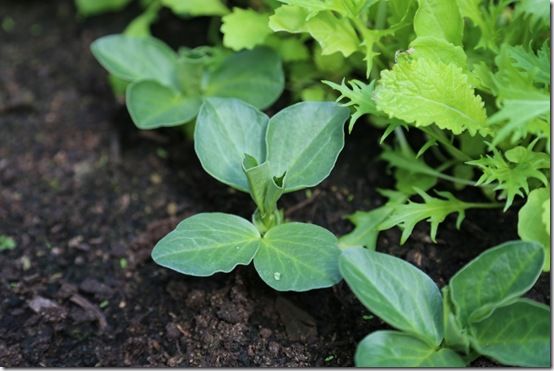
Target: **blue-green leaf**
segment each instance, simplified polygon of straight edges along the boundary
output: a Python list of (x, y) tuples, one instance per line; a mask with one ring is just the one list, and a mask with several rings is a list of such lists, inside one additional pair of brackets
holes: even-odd
[(443, 338), (442, 300), (440, 292), (431, 278), (414, 266), (398, 258), (386, 254), (380, 253), (357, 247), (352, 247), (343, 251), (339, 261), (340, 272), (358, 299), (372, 312), (392, 326), (415, 336), (432, 346), (438, 346)]
[(282, 110), (270, 119), (267, 132), (267, 157), (273, 170), (273, 175), (279, 176), (286, 172), (287, 176), (285, 187), (288, 192), (317, 185), (329, 175), (344, 145), (344, 124), (349, 115), (349, 110), (331, 102), (303, 102), (288, 107)]
[(152, 252), (152, 258), (158, 264), (184, 274), (199, 276), (209, 276), (217, 272), (231, 272), (238, 264), (246, 265), (250, 263), (260, 246), (260, 236), (255, 226), (246, 220), (234, 215), (219, 213), (202, 213), (183, 220), (176, 228), (157, 243)]
[(449, 284), (452, 301), (455, 307), (456, 315), (464, 326), (480, 321), (489, 316), (496, 308), (506, 305), (526, 292), (532, 287), (538, 278), (542, 268), (544, 259), (543, 247), (536, 242), (511, 241), (492, 248), (486, 251), (473, 260), (454, 275)]
[(190, 121), (196, 116), (202, 102), (201, 98), (196, 96), (186, 96), (174, 89), (161, 84), (153, 80), (141, 80), (131, 84), (127, 89), (126, 97), (128, 110), (133, 121), (139, 129), (154, 129), (160, 127), (181, 125)]
[(275, 102), (284, 89), (284, 76), (281, 59), (277, 53), (266, 47), (257, 47), (252, 50), (247, 50), (235, 53), (226, 58), (222, 62), (208, 77), (204, 89), (204, 96), (225, 97), (232, 97), (241, 99), (261, 109), (265, 109)]
[(405, 333), (394, 331), (376, 331), (363, 339), (358, 345), (355, 356), (355, 363), (357, 367), (464, 367), (465, 363), (459, 355), (450, 349), (437, 349), (414, 337)]
[(264, 163), (266, 155), (265, 133), (268, 121), (268, 117), (254, 107), (237, 99), (225, 98), (206, 98), (197, 117), (194, 137), (195, 141), (195, 150), (203, 167), (208, 173), (221, 182), (245, 192), (249, 190), (248, 182), (242, 167), (246, 153), (256, 159), (258, 163)]
[(520, 299), (510, 305), (496, 309), (491, 316), (480, 322), (471, 324), (472, 344), (480, 353), (506, 365), (529, 367), (549, 367), (551, 355), (550, 335), (551, 327), (549, 307), (527, 299)]
[[(261, 164), (254, 163), (254, 159), (247, 155), (243, 163), (244, 171), (248, 180), (250, 194), (255, 202), (262, 215), (273, 211), (278, 200), (284, 192), (283, 178), (274, 176), (271, 172), (271, 167), (268, 161)], [(251, 160), (253, 161), (249, 164), (247, 163)]]
[(305, 291), (313, 289), (329, 287), (339, 282), (341, 278), (338, 268), (338, 258), (340, 251), (337, 245), (337, 239), (330, 231), (316, 225), (301, 223), (285, 223), (272, 228), (264, 235), (261, 248), (254, 259), (255, 268), (263, 280), (274, 289), (281, 291)]
[(91, 51), (101, 65), (111, 73), (117, 77), (130, 82), (145, 79), (155, 80), (167, 86), (172, 86), (176, 87), (175, 75), (175, 71), (177, 60), (177, 55), (172, 49), (160, 40), (150, 37), (134, 37), (122, 35), (110, 35), (99, 38), (91, 44)]

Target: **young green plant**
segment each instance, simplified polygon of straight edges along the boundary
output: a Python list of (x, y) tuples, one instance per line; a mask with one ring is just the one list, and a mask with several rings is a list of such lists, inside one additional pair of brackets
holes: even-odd
[(151, 129), (181, 125), (192, 121), (196, 116), (204, 99), (208, 97), (233, 97), (241, 99), (261, 109), (267, 108), (280, 96), (284, 88), (284, 79), (281, 59), (271, 48), (263, 47), (229, 54), (221, 48), (199, 47), (194, 49), (180, 48), (178, 54), (161, 41), (152, 37), (134, 37), (123, 35), (108, 35), (100, 38), (92, 43), (91, 51), (102, 66), (114, 76), (128, 83), (126, 90), (126, 104), (133, 121), (139, 129)]
[[(519, 215), (518, 232), (520, 238), (542, 243), (547, 255), (550, 250), (550, 225), (543, 210), (550, 207), (550, 59), (550, 40), (549, 3), (545, 1), (390, 0), (366, 2), (348, 1), (343, 3), (365, 3), (368, 8), (359, 8), (363, 26), (374, 32), (381, 19), (393, 29), (392, 19), (401, 19), (392, 41), (386, 36), (380, 41), (362, 32), (363, 44), (375, 46), (373, 69), (367, 71), (372, 81), (351, 80), (340, 84), (326, 82), (341, 94), (339, 100), (354, 110), (349, 126), (351, 130), (360, 117), (369, 117), (372, 123), (385, 129), (382, 140), (393, 134), (396, 146), (384, 149), (382, 157), (393, 170), (397, 181), (395, 193), (402, 193), (403, 201), (384, 204), (380, 212), (358, 212), (352, 218), (357, 228), (343, 243), (356, 246), (358, 237), (374, 236), (381, 230), (398, 226), (403, 229), (402, 242), (408, 238), (416, 221), (427, 219), (431, 222), (433, 240), (438, 226), (447, 214), (457, 212), (461, 221), (464, 209), (498, 207), (498, 203), (462, 202), (455, 197), (439, 190), (459, 190), (468, 186), (479, 188), (485, 197), (502, 203), (505, 211), (518, 204), (526, 204)], [(282, 0), (285, 4), (276, 10), (273, 21), (299, 7), (304, 9), (302, 20), (309, 21), (334, 9), (335, 1), (310, 2)], [(426, 141), (413, 152), (405, 133), (409, 130), (411, 138), (414, 131), (420, 131)], [(386, 209), (390, 210), (388, 220), (381, 223), (376, 222)], [(339, 39), (337, 33), (324, 40), (333, 45)], [(374, 237), (360, 242), (372, 248)], [(281, 23), (287, 24), (290, 17), (282, 17)], [(414, 202), (413, 197), (421, 196), (422, 202)], [(341, 19), (353, 19), (343, 12)], [(545, 270), (549, 269), (549, 259), (545, 259)]]
[(224, 98), (207, 98), (200, 109), (194, 135), (195, 150), (204, 169), (217, 180), (238, 190), (249, 193), (257, 207), (251, 222), (238, 216), (221, 213), (200, 213), (184, 220), (153, 248), (152, 257), (156, 263), (188, 275), (209, 276), (217, 272), (231, 272), (238, 264), (247, 265), (252, 261), (261, 278), (273, 289), (301, 291), (332, 286), (341, 279), (338, 269), (338, 257), (340, 253), (335, 235), (323, 228), (312, 224), (285, 221), (282, 210), (277, 208), (277, 202), (283, 194), (315, 186), (329, 175), (344, 144), (344, 124), (349, 114), (348, 110), (332, 102), (304, 102), (287, 107), (270, 118), (253, 106), (236, 99)]
[(414, 266), (396, 257), (359, 247), (347, 248), (340, 257), (340, 272), (359, 300), (373, 313), (397, 330), (374, 331), (359, 343), (355, 357), (356, 365), (364, 367), (463, 367), (481, 355), (505, 365), (532, 367), (547, 367), (550, 363), (550, 309), (545, 305), (522, 297), (537, 281), (544, 263), (544, 249), (535, 242), (513, 241), (499, 245), (484, 252), (456, 273), (441, 293), (431, 278)]

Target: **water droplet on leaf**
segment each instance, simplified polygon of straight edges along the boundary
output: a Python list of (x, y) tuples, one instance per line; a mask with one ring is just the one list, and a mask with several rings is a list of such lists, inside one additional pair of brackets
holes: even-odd
[(280, 280), (281, 276), (281, 273), (279, 272), (274, 272), (274, 279), (276, 280)]

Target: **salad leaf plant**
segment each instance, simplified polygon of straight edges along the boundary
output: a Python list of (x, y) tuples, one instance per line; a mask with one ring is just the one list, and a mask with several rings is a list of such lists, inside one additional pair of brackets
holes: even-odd
[(200, 213), (184, 220), (170, 233), (158, 242), (152, 252), (152, 258), (158, 264), (188, 275), (208, 276), (218, 272), (229, 272), (239, 264), (246, 265), (253, 261), (255, 268), (262, 279), (273, 289), (301, 291), (332, 286), (341, 279), (338, 269), (339, 248), (336, 237), (329, 231), (317, 225), (287, 221), (276, 203), (283, 194), (317, 185), (329, 175), (344, 144), (344, 124), (348, 117), (348, 110), (332, 102), (303, 102), (287, 107), (270, 118), (253, 106), (237, 99), (225, 98), (206, 98), (200, 108), (194, 135), (195, 150), (204, 169), (217, 180), (238, 190), (249, 193), (256, 206), (251, 222), (236, 215), (220, 213)]
[(126, 92), (127, 107), (134, 122), (140, 129), (152, 129), (160, 127), (181, 125), (195, 119), (204, 98), (209, 97), (234, 97), (239, 98), (259, 108), (265, 108), (272, 104), (283, 91), (284, 81), (281, 60), (275, 52), (268, 48), (262, 47), (226, 55), (219, 48), (199, 47), (194, 49), (182, 48), (177, 53), (161, 41), (152, 37), (134, 37), (122, 35), (109, 35), (96, 40), (91, 46), (92, 52), (100, 63), (114, 76), (129, 83)]
[(359, 343), (355, 357), (355, 365), (365, 367), (463, 367), (481, 355), (505, 365), (531, 367), (548, 367), (550, 363), (550, 310), (548, 306), (522, 297), (537, 281), (544, 263), (544, 249), (537, 242), (511, 241), (489, 249), (474, 259), (455, 274), (441, 292), (429, 276), (414, 266), (396, 257), (359, 247), (346, 248), (341, 255), (339, 265), (341, 274), (359, 300), (373, 313), (395, 329), (377, 331), (370, 334)]
[[(431, 236), (434, 241), (438, 226), (449, 213), (457, 212), (459, 225), (466, 209), (504, 206), (504, 210), (529, 204), (519, 214), (519, 238), (541, 242), (549, 255), (550, 226), (544, 223), (541, 211), (530, 212), (532, 205), (537, 205), (540, 189), (550, 189), (550, 40), (549, 5), (548, 1), (430, 0), (375, 1), (304, 1), (280, 0), (281, 4), (270, 17), (269, 24), (274, 31), (307, 34), (321, 45), (323, 54), (337, 52), (350, 58), (362, 54), (366, 63), (365, 74), (369, 81), (352, 78), (341, 82), (323, 81), (340, 94), (338, 100), (353, 111), (349, 125), (350, 131), (364, 117), (385, 130), (381, 142), (389, 141), (380, 157), (392, 167), (397, 183), (378, 215), (389, 215), (377, 224), (374, 211), (358, 212), (351, 218), (356, 224), (355, 230), (340, 241), (345, 246), (357, 245), (359, 241), (352, 236), (372, 236), (365, 245), (371, 247), (379, 231), (397, 226), (403, 230), (401, 242), (406, 241), (417, 221), (431, 221)], [(462, 189), (476, 186), (490, 202), (463, 202), (446, 191)], [(405, 135), (419, 130), (424, 140), (415, 148)], [(550, 206), (550, 195), (543, 191), (540, 201), (545, 209)]]

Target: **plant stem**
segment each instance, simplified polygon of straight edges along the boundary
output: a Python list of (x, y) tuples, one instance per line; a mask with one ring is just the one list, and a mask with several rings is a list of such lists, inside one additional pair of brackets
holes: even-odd
[(472, 158), (457, 148), (447, 139), (442, 131), (435, 127), (420, 127), (419, 129), (432, 138), (443, 145), (448, 152), (455, 158), (463, 162), (474, 160)]
[(375, 28), (378, 29), (383, 29), (385, 25), (386, 21), (387, 11), (387, 1), (381, 1), (379, 4), (377, 11), (376, 18)]

